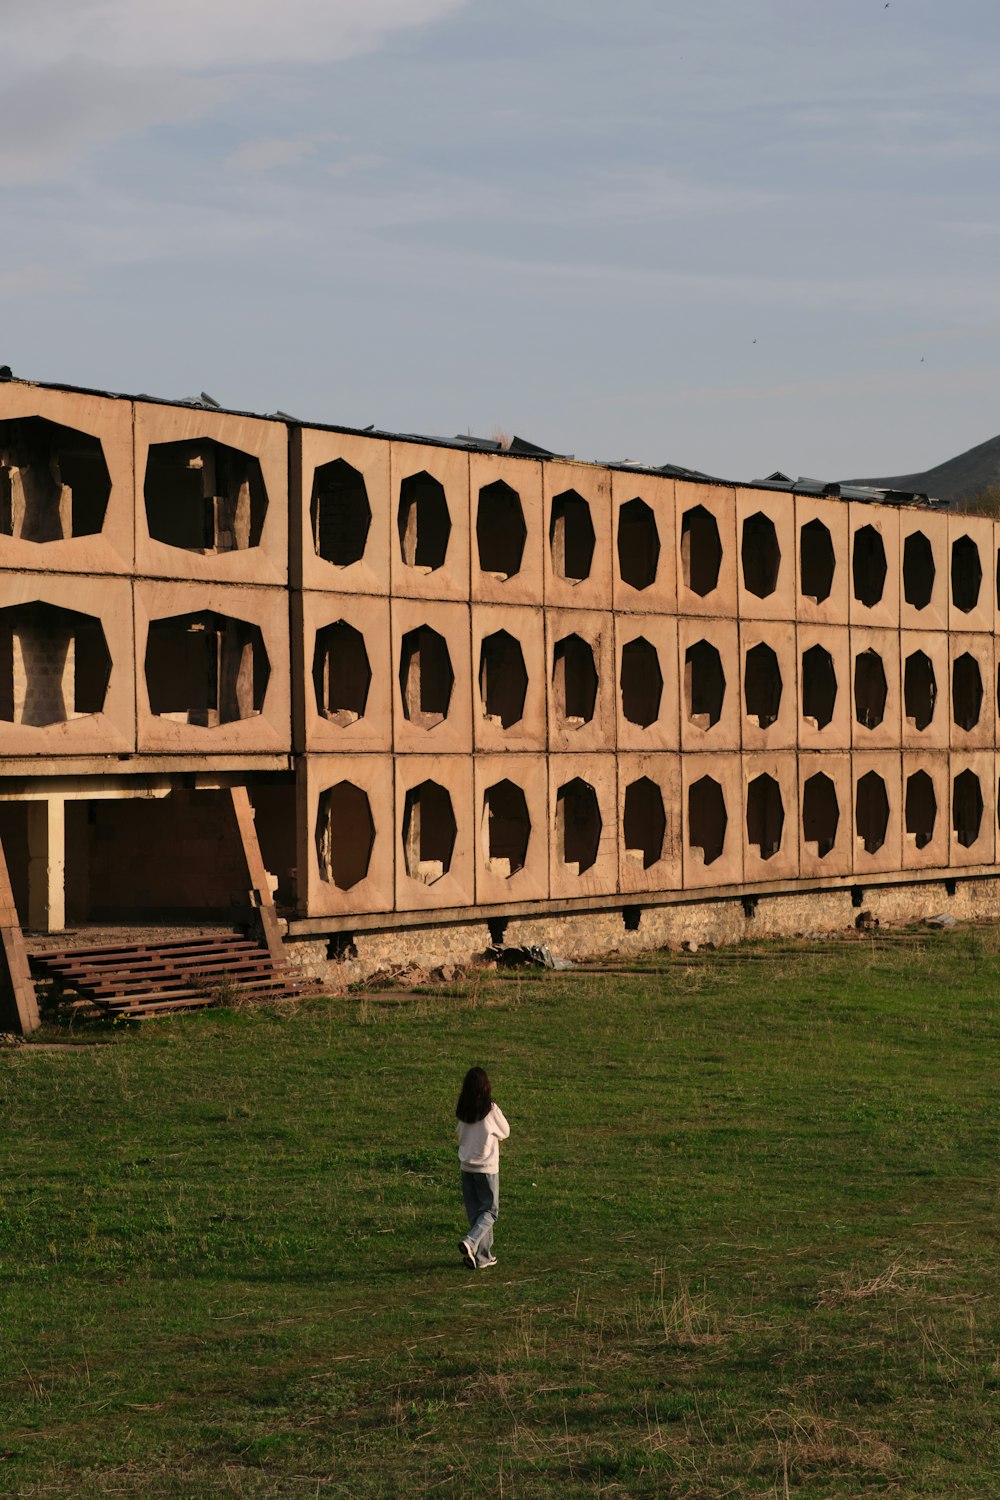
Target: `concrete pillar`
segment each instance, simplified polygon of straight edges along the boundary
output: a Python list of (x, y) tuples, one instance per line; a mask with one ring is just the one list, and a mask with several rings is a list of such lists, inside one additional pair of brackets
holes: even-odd
[(27, 926), (33, 931), (56, 932), (65, 929), (65, 798), (51, 797), (45, 800), (28, 802), (29, 896)]

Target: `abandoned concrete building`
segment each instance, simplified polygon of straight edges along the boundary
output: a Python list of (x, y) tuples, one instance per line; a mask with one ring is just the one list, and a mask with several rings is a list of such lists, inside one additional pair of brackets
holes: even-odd
[(4, 920), (39, 934), (111, 923), (228, 920), (249, 882), (233, 821), (234, 793), (246, 797), (265, 871), (250, 882), (276, 908), (285, 951), (320, 978), (330, 965), (472, 954), (494, 941), (548, 941), (570, 952), (657, 944), (690, 932), (765, 930), (841, 921), (863, 897), (909, 913), (996, 901), (998, 533), (994, 523), (897, 496), (771, 481), (739, 486), (671, 470), (578, 463), (520, 445), (416, 439), (9, 380), (0, 383), (0, 829), (12, 903)]

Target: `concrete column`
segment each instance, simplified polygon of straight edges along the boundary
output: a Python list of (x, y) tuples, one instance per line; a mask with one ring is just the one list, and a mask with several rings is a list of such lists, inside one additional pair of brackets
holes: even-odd
[(65, 928), (65, 798), (51, 797), (46, 800), (27, 802), (28, 814), (29, 883), (28, 926), (32, 931), (59, 932)]

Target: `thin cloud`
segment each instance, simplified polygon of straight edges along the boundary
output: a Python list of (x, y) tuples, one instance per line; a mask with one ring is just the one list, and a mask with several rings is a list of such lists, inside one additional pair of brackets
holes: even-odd
[(19, 80), (0, 94), (0, 185), (29, 184), (63, 172), (90, 149), (125, 135), (137, 134), (156, 125), (194, 121), (217, 107), (228, 91), (223, 87), (162, 70), (151, 70), (141, 75), (80, 58), (51, 66)]
[(99, 58), (117, 66), (173, 68), (185, 73), (237, 69), (283, 63), (318, 63), (348, 58), (375, 48), (390, 32), (438, 20), (460, 9), (467, 0), (281, 0), (173, 0), (168, 4), (141, 4), (134, 0), (36, 0), (30, 7), (3, 6), (5, 66), (41, 67), (58, 60), (80, 57)]

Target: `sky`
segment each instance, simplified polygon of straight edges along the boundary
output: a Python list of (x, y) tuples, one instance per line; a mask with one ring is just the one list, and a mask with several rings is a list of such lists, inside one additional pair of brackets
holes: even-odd
[(0, 359), (20, 377), (176, 398), (207, 392), (226, 406), (341, 424), (440, 435), (513, 433), (578, 458), (680, 464), (737, 480), (784, 472), (831, 479), (918, 472), (1000, 432), (1000, 6), (990, 0), (518, 0), (44, 0), (0, 0), (4, 61), (0, 90)]

